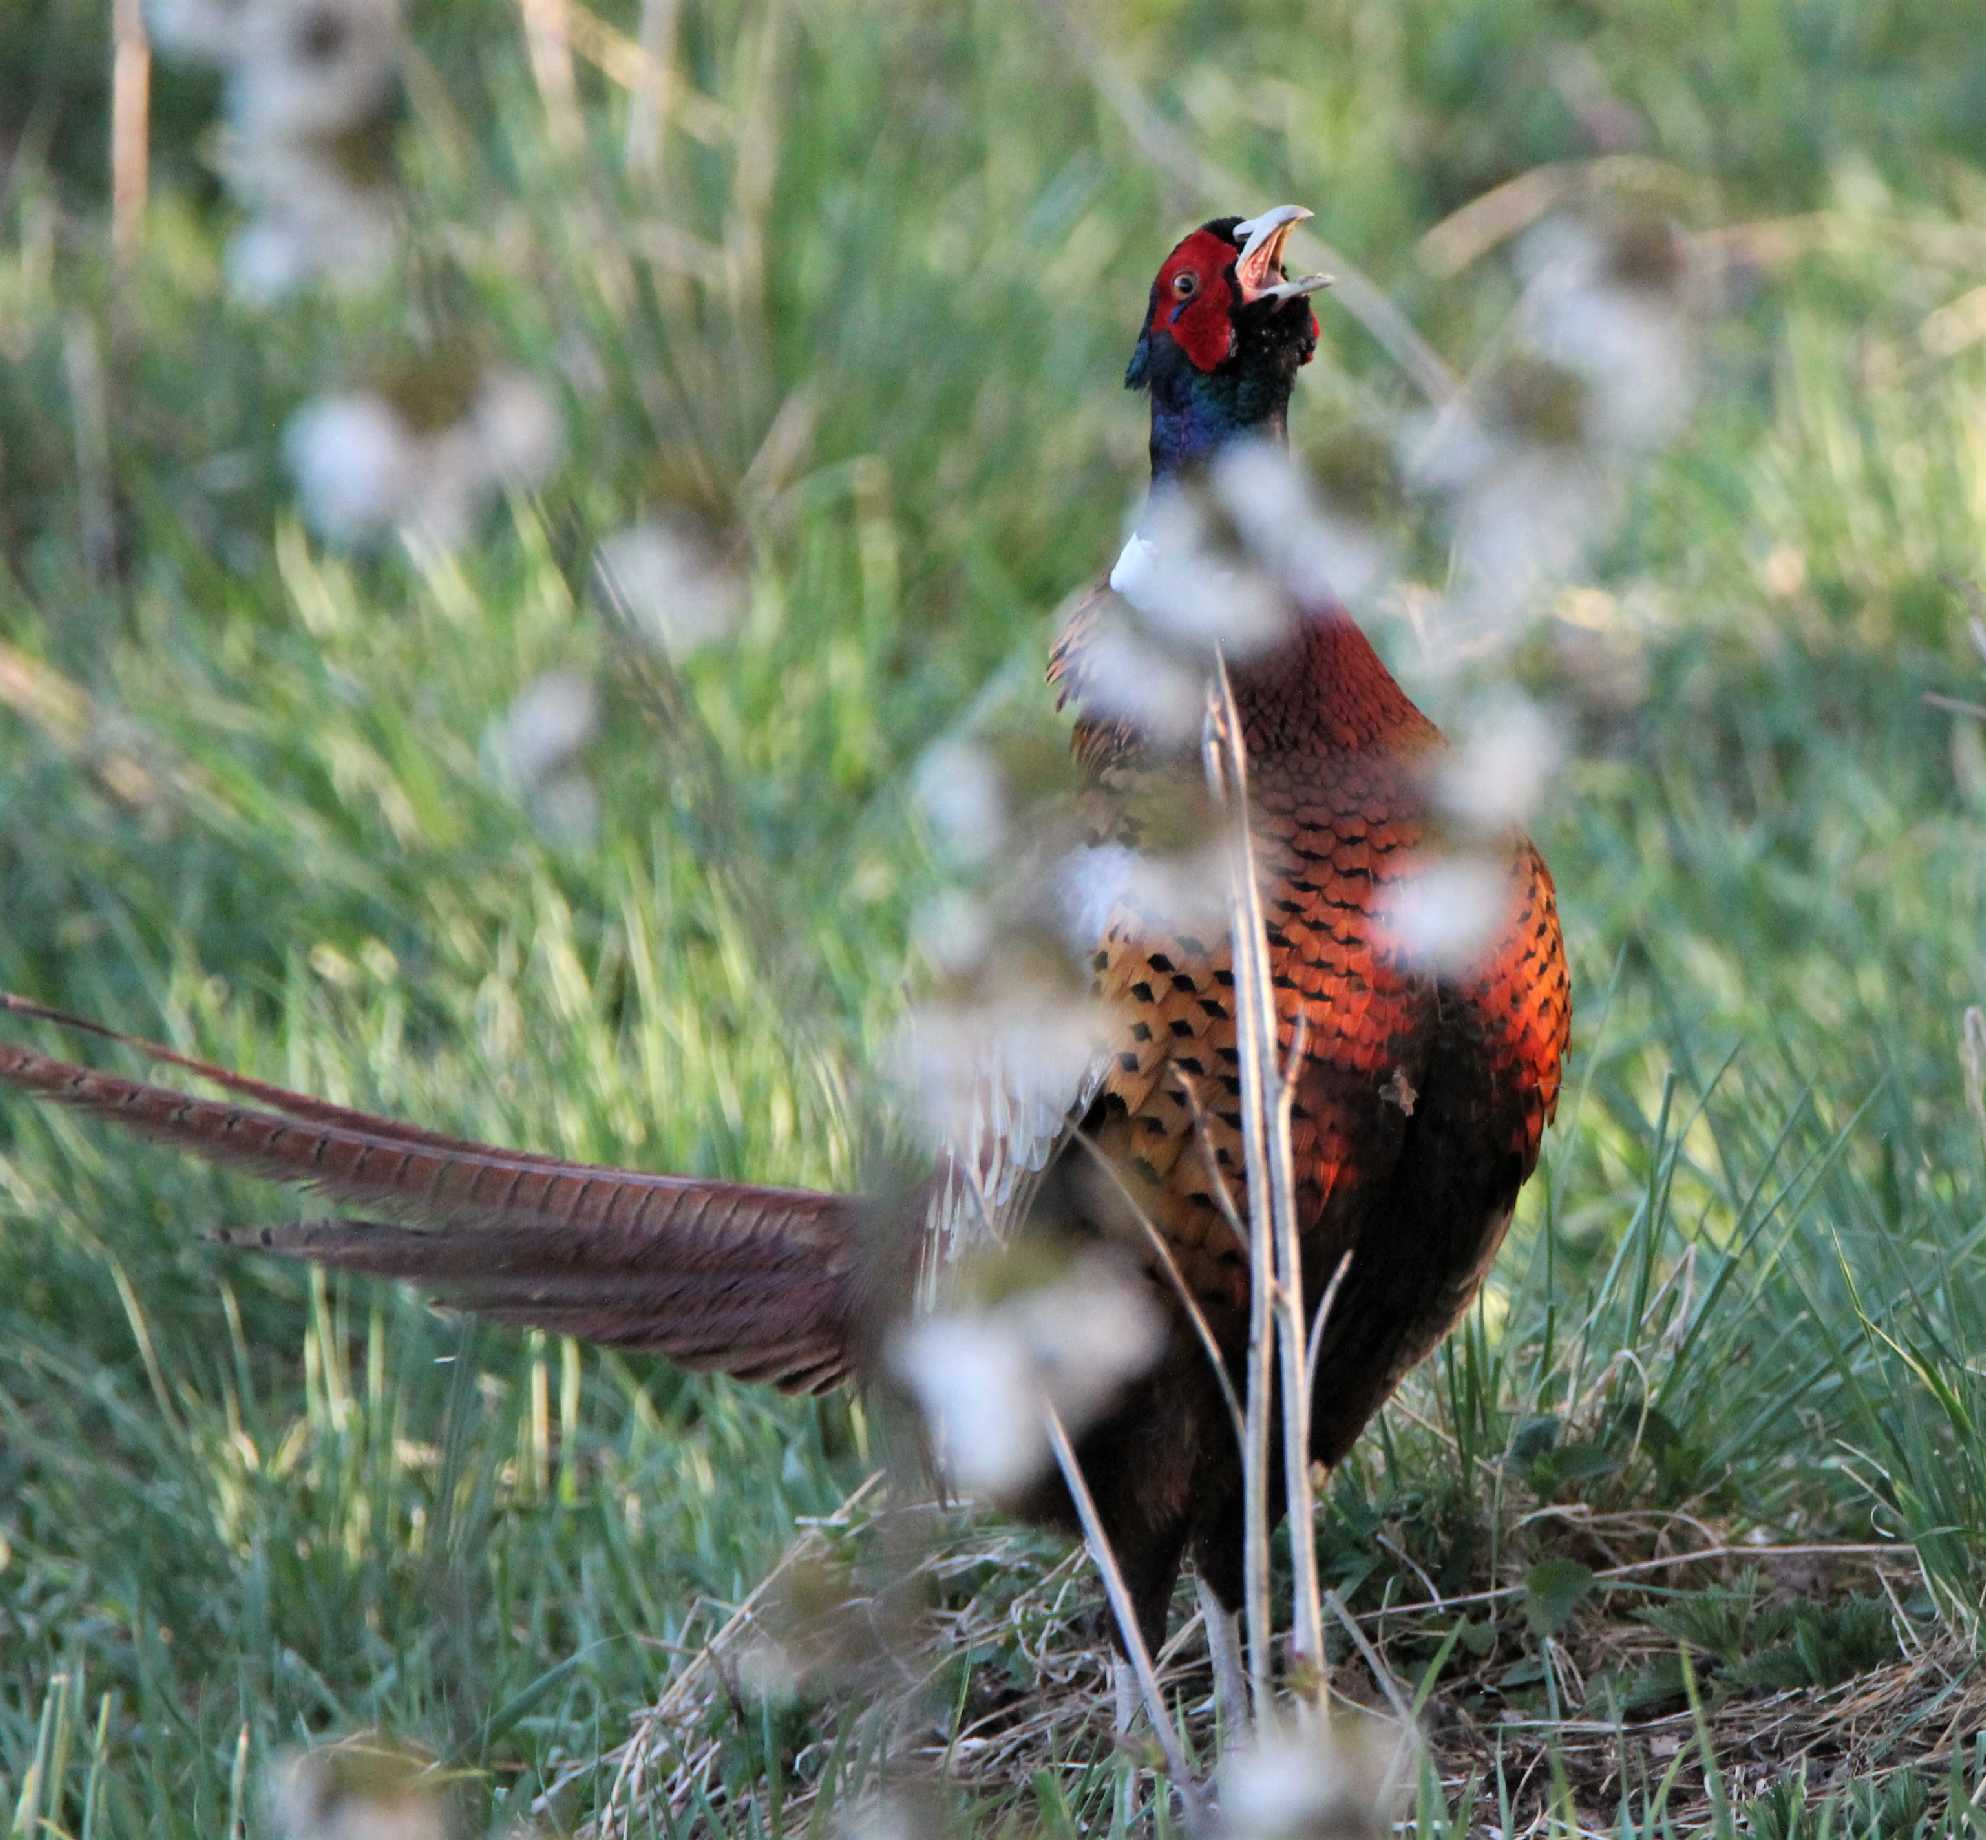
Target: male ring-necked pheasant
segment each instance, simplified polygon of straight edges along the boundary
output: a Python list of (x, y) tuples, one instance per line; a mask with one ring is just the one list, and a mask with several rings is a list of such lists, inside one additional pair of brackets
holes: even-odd
[[(1247, 751), (1277, 1015), (1286, 1053), (1302, 1030), (1291, 1125), (1306, 1274), (1316, 1284), (1352, 1253), (1316, 1365), (1314, 1456), (1335, 1464), (1410, 1366), (1432, 1350), (1476, 1293), (1554, 1110), (1569, 1027), (1568, 977), (1549, 873), (1523, 836), (1506, 838), (1507, 906), (1472, 965), (1438, 972), (1415, 961), (1388, 934), (1387, 899), (1433, 859), (1429, 777), (1445, 746), (1341, 607), (1306, 607), (1291, 636), (1232, 672)], [(231, 1094), (213, 1101), (0, 1045), (0, 1080), (215, 1160), (302, 1185), (388, 1221), (328, 1220), (269, 1229), (254, 1241), (269, 1251), (419, 1283), (449, 1304), (800, 1391), (875, 1375), (889, 1312), (910, 1302), (862, 1251), (876, 1208), (852, 1197), (597, 1167), (471, 1143), (312, 1099), (137, 1043)], [(1245, 1360), (1248, 1283), (1244, 1255), (1219, 1216), (1197, 1130), (1238, 1191), (1237, 1036), (1231, 956), (1224, 939), (1188, 935), (1134, 906), (1129, 892), (1103, 905), (1089, 966), (1114, 1030), (1056, 1133), (982, 1132), (971, 1154), (1039, 1175), (1081, 1129), (1117, 1161), (1192, 1290), (1236, 1376)], [(1192, 474), (1237, 438), (1281, 440), (1294, 376), (1315, 350), (1314, 281), (1285, 279), (1281, 251), (1301, 209), (1284, 206), (1251, 220), (1213, 220), (1179, 242), (1158, 273), (1126, 383), (1149, 392), (1154, 481)], [(1231, 1614), (1241, 1597), (1241, 1472), (1228, 1414), (1206, 1356), (1169, 1292), (1160, 1290), (1174, 1328), (1156, 1365), (1078, 1440), (1078, 1454), (1154, 1647), (1188, 1546), (1214, 1602)], [(1078, 760), (1100, 786), (1137, 769), (1147, 750), (1131, 727), (1084, 707), (1097, 590), (1063, 630), (1049, 676), (1078, 709)], [(1067, 1494), (1052, 1480), (1013, 1506), (1031, 1519), (1073, 1525)], [(915, 1215), (941, 1235), (952, 1169), (935, 1174)], [(1232, 1621), (1209, 1615), (1210, 1636), (1231, 1655)], [(21, 999), (6, 1000), (14, 1013), (72, 1022)], [(1189, 1105), (1181, 1074), (1201, 1088), (1202, 1117)]]

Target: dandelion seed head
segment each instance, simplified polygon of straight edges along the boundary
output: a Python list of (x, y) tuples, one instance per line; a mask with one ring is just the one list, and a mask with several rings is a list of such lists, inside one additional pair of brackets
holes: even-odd
[(250, 142), (331, 140), (380, 116), (393, 94), (401, 49), (398, 0), (256, 0), (243, 11), (239, 53), (230, 67), (229, 110), (236, 130)]
[(900, 1795), (867, 1796), (843, 1813), (836, 1827), (841, 1840), (924, 1840), (936, 1830), (914, 1814), (908, 1801)]
[(490, 728), (487, 739), (489, 751), (499, 776), (510, 786), (527, 792), (537, 789), (573, 763), (599, 730), (599, 694), (591, 679), (575, 671), (555, 670), (542, 674), (525, 687)]
[(1156, 746), (1175, 746), (1197, 740), (1203, 720), (1206, 694), (1206, 677), (1148, 635), (1138, 631), (1129, 618), (1113, 609), (1103, 610), (1085, 641), (1082, 659), (1082, 705), (1085, 714), (1097, 719), (1123, 721)]
[(937, 837), (956, 860), (969, 864), (984, 863), (1003, 847), (1008, 835), (1007, 790), (991, 749), (974, 740), (952, 737), (937, 742), (925, 751), (914, 769), (911, 788), (914, 801)]
[(1094, 950), (1113, 914), (1133, 914), (1145, 925), (1162, 931), (1223, 934), (1228, 920), (1229, 853), (1219, 840), (1209, 840), (1199, 847), (1170, 856), (1118, 843), (1079, 846), (1066, 852), (1056, 863), (1051, 879), (1052, 896), (1072, 951), (1085, 955)]
[(602, 816), (601, 798), (593, 781), (587, 773), (575, 769), (552, 775), (533, 790), (528, 802), (534, 822), (548, 840), (567, 847), (581, 847), (594, 843), (600, 832)]
[(512, 368), (498, 368), (483, 377), (461, 432), (474, 449), (473, 463), (465, 457), (465, 470), (479, 472), (493, 483), (501, 481), (529, 489), (542, 483), (557, 467), (563, 450), (563, 429), (557, 407), (542, 386), (528, 374)]
[(447, 1840), (451, 1827), (447, 1802), (421, 1759), (377, 1744), (330, 1745), (291, 1755), (275, 1762), (266, 1781), (272, 1829), (285, 1840)]
[(1136, 611), (1150, 631), (1178, 645), (1209, 654), (1218, 646), (1234, 657), (1245, 657), (1280, 642), (1289, 632), (1296, 612), (1257, 559), (1222, 545), (1201, 493), (1177, 487), (1155, 487), (1110, 576), (1111, 588)]
[(1508, 691), (1478, 703), (1460, 727), (1455, 751), (1440, 764), (1436, 786), (1436, 799), (1451, 817), (1479, 831), (1495, 832), (1522, 825), (1534, 814), (1564, 755), (1560, 724), (1528, 697)]
[(252, 213), (230, 239), (222, 262), (229, 294), (248, 305), (270, 307), (320, 279), (341, 288), (358, 288), (377, 280), (390, 265), (398, 240), (398, 221), (391, 193), (382, 188), (355, 186), (338, 167), (296, 150), (265, 166), (258, 180), (237, 187)]
[(313, 399), (295, 412), (285, 430), (285, 453), (307, 519), (325, 540), (348, 545), (366, 544), (395, 529), (417, 541), (448, 549), (463, 541), (477, 511), (500, 483), (534, 484), (555, 462), (558, 448), (557, 413), (537, 386), (514, 372), (478, 380), (463, 418), (423, 433), (413, 428), (399, 403), (378, 391), (353, 391)]
[(785, 1644), (763, 1632), (758, 1632), (744, 1644), (736, 1662), (738, 1687), (747, 1698), (776, 1705), (790, 1704), (799, 1697), (806, 1674), (798, 1659)]
[(1242, 441), (1225, 448), (1213, 467), (1213, 488), (1218, 502), (1234, 523), (1249, 554), (1258, 559), (1300, 609), (1338, 603), (1352, 604), (1367, 595), (1390, 564), (1390, 546), (1351, 500), (1321, 495), (1288, 450), (1264, 441)]
[(364, 543), (401, 518), (414, 495), (418, 448), (402, 421), (385, 399), (366, 391), (320, 397), (306, 404), (292, 416), (284, 432), (284, 451), (308, 521), (326, 540), (343, 544)]
[(963, 1489), (992, 1500), (1009, 1499), (1040, 1475), (1053, 1456), (1044, 1425), (1043, 1405), (1051, 1405), (1073, 1437), (1093, 1421), (1155, 1358), (1163, 1341), (1164, 1321), (1147, 1284), (1109, 1257), (1093, 1254), (1076, 1259), (1052, 1281), (1024, 1288), (983, 1309), (948, 1308), (920, 1317), (896, 1333), (890, 1363), (917, 1401), (944, 1472)]
[(943, 975), (956, 979), (965, 977), (988, 956), (993, 944), (992, 918), (985, 905), (958, 888), (947, 890), (921, 905), (912, 916), (911, 935), (914, 949)]
[(1442, 638), (1461, 651), (1479, 654), (1510, 642), (1528, 619), (1541, 611), (1551, 589), (1577, 567), (1593, 539), (1608, 526), (1618, 495), (1618, 480), (1578, 449), (1510, 445), (1463, 488), (1450, 506), (1453, 584), (1442, 614)]
[(1383, 1795), (1390, 1749), (1373, 1722), (1363, 1721), (1353, 1730), (1336, 1717), (1327, 1729), (1270, 1731), (1224, 1757), (1218, 1771), (1220, 1827), (1224, 1840), (1377, 1840), (1392, 1829)]
[(985, 966), (967, 984), (1001, 991), (997, 999), (927, 1002), (913, 1011), (899, 1035), (890, 1060), (895, 1083), (936, 1150), (967, 1144), (989, 1131), (1046, 1143), (1059, 1130), (1107, 1046), (1103, 1012), (1070, 978), (1024, 973), (1012, 982), (998, 966)]
[(154, 50), (169, 61), (226, 67), (240, 54), (246, 15), (256, 0), (148, 0), (144, 10), (148, 36)]
[(638, 632), (668, 658), (678, 659), (732, 636), (743, 618), (746, 586), (739, 571), (718, 553), (714, 544), (686, 519), (660, 515), (609, 535), (599, 545), (596, 562)]
[(947, 1314), (925, 1315), (897, 1334), (892, 1347), (892, 1366), (912, 1391), (928, 1429), (940, 1468), (963, 1489), (994, 1500), (1014, 1495), (1040, 1472), (1050, 1455), (1040, 1416), (1040, 1401), (1020, 1341), (1006, 1328), (977, 1317)]
[(1510, 891), (1507, 869), (1496, 863), (1465, 854), (1435, 860), (1389, 886), (1381, 906), (1381, 922), (1389, 944), (1418, 969), (1457, 977), (1475, 966), (1509, 919)]
[(1654, 216), (1640, 215), (1599, 222), (1567, 215), (1547, 220), (1523, 239), (1518, 262), (1530, 276), (1518, 318), (1525, 337), (1543, 358), (1577, 375), (1587, 387), (1586, 424), (1596, 441), (1629, 452), (1648, 449), (1676, 433), (1694, 395), (1695, 348), (1686, 247), (1673, 225)]

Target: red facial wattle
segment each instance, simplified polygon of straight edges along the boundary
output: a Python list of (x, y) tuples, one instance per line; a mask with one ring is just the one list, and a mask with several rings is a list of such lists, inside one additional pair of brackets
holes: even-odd
[(1168, 259), (1155, 284), (1150, 330), (1171, 337), (1199, 370), (1211, 371), (1231, 357), (1235, 340), (1233, 323), (1234, 293), (1229, 277), (1234, 261), (1234, 245), (1204, 228), (1185, 239)]

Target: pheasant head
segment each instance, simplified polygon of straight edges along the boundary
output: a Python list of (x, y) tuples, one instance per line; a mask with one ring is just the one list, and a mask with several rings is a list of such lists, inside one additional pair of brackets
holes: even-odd
[(1324, 275), (1287, 279), (1281, 262), (1292, 227), (1312, 214), (1300, 206), (1282, 204), (1251, 219), (1217, 218), (1189, 234), (1169, 253), (1153, 284), (1146, 318), (1125, 377), (1126, 387), (1150, 392), (1152, 411), (1151, 462), (1155, 481), (1203, 464), (1227, 442), (1242, 438), (1283, 440), (1288, 400), (1297, 370), (1314, 355), (1319, 329), (1308, 297), (1329, 283)]

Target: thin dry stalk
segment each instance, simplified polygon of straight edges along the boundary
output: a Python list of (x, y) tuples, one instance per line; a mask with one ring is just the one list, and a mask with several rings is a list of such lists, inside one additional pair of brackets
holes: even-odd
[[(1305, 1322), (1301, 1246), (1290, 1132), (1295, 1070), (1304, 1055), (1300, 1030), (1294, 1038), (1288, 1071), (1280, 1058), (1272, 975), (1247, 809), (1246, 748), (1224, 661), (1217, 661), (1206, 740), (1209, 786), (1234, 814), (1234, 851), (1230, 924), (1241, 1038), (1241, 1104), (1248, 1169), (1251, 1255), (1250, 1410), (1262, 1410), (1244, 1459), (1261, 1467), (1248, 1479), (1248, 1560), (1261, 1571), (1263, 1600), (1267, 1597), (1269, 1348), (1272, 1327), (1279, 1369), (1285, 1491), (1292, 1550), (1292, 1637), (1294, 1652), (1308, 1664), (1311, 1707), (1321, 1716), (1325, 1707), (1322, 1597), (1314, 1537), (1315, 1501), (1310, 1469), (1310, 1326)], [(1266, 1658), (1270, 1637), (1266, 1614), (1258, 1642), (1251, 1599), (1250, 1662), (1259, 1718), (1267, 1711)]]
[(110, 161), (112, 180), (112, 251), (121, 264), (134, 257), (142, 235), (148, 185), (150, 47), (144, 21), (142, 0), (115, 0), (113, 19), (113, 66)]
[[(1312, 1705), (1320, 1718), (1326, 1710), (1321, 1588), (1315, 1541), (1315, 1500), (1310, 1459), (1311, 1365), (1306, 1346), (1309, 1335), (1321, 1335), (1330, 1300), (1328, 1293), (1309, 1332), (1304, 1317), (1301, 1235), (1297, 1214), (1291, 1139), (1294, 1080), (1277, 1062), (1273, 1024), (1263, 1070), (1276, 1082), (1273, 1120), (1271, 1211), (1278, 1279), (1273, 1292), (1281, 1378), (1285, 1473), (1293, 1578), (1293, 1635), (1296, 1651), (1308, 1665)], [(1258, 967), (1265, 1000), (1273, 1002), (1264, 939)], [(1251, 862), (1245, 885), (1258, 927), (1262, 918)], [(1291, 1054), (1292, 1069), (1301, 1062), (1305, 1031), (1299, 1023)], [(1345, 1269), (1342, 1260), (1332, 1286)]]
[(668, 121), (670, 86), (678, 29), (679, 0), (643, 0), (638, 35), (642, 64), (639, 78), (630, 88), (624, 160), (629, 170), (655, 181), (661, 174)]
[(566, 0), (519, 0), (529, 64), (545, 110), (548, 140), (558, 155), (568, 159), (578, 153), (584, 141)]
[(92, 582), (106, 586), (115, 574), (116, 534), (108, 388), (98, 334), (89, 320), (78, 314), (66, 330), (63, 347), (64, 370), (70, 396), (78, 483), (78, 516), (83, 564)]
[(1153, 1660), (1138, 1625), (1129, 1589), (1099, 1516), (1066, 1430), (1052, 1404), (1043, 1398), (1043, 1419), (1059, 1468), (1082, 1527), (1086, 1549), (1103, 1584), (1127, 1655), (1137, 1680), (1142, 1701), (1171, 1778), (1182, 1799), (1189, 1829), (1197, 1834), (1206, 1831), (1208, 1813), (1204, 1798), (1188, 1767), (1177, 1731), (1173, 1726)]
[(1248, 892), (1253, 890), (1252, 858), (1247, 850), (1246, 779), (1239, 721), (1223, 663), (1218, 663), (1202, 737), (1203, 766), (1212, 798), (1229, 816), (1243, 841), (1237, 844), (1231, 912), (1235, 989), (1242, 1042), (1240, 1107), (1250, 1232), (1250, 1301), (1245, 1430), (1243, 1445), (1244, 1523), (1243, 1589), (1250, 1693), (1258, 1719), (1271, 1705), (1272, 1620), (1268, 1486), (1273, 1251), (1271, 1246), (1268, 1109), (1262, 1078), (1265, 1030), (1273, 1056), (1273, 1012), (1264, 1013), (1271, 987), (1256, 962), (1264, 954), (1260, 925), (1250, 926)]

